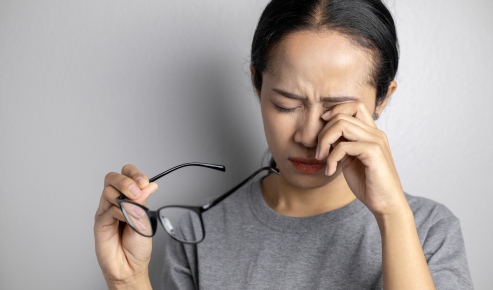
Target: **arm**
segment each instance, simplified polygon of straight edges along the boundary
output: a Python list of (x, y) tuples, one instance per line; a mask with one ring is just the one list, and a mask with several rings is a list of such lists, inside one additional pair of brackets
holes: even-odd
[[(420, 233), (427, 237), (421, 248), (413, 213), (407, 201), (391, 154), (387, 136), (378, 129), (365, 103), (361, 102), (349, 102), (337, 105), (320, 117), (327, 122), (319, 134), (316, 160), (327, 159), (327, 169), (326, 174), (330, 176), (341, 170), (351, 191), (374, 215), (379, 226), (382, 242), (382, 265), (384, 289), (435, 289), (435, 285), (439, 289), (472, 289), (472, 284), (466, 262), (464, 245), (457, 220), (444, 206), (434, 206), (438, 214), (426, 223), (426, 229), (420, 228)], [(434, 203), (427, 202), (429, 207)], [(443, 225), (437, 224), (442, 220)]]
[[(95, 215), (94, 231), (96, 255), (104, 277), (109, 289), (151, 289), (148, 274), (148, 267), (152, 250), (152, 239), (140, 235), (126, 223), (126, 219), (116, 199), (123, 194), (138, 204), (145, 205), (149, 196), (158, 188), (156, 183), (152, 182), (133, 165), (127, 164), (122, 169), (121, 174), (114, 172), (108, 173), (105, 178), (103, 192), (100, 199), (99, 207)], [(143, 212), (139, 213), (136, 211), (132, 213), (142, 217)]]
[[(413, 213), (406, 199), (392, 156), (387, 136), (378, 129), (365, 103), (361, 102), (350, 102), (337, 105), (330, 112), (326, 112), (321, 118), (327, 122), (319, 135), (317, 159), (327, 158), (327, 175), (331, 176), (341, 168), (347, 183), (352, 192), (374, 215), (378, 224), (382, 240), (382, 265), (384, 289), (414, 289), (418, 290), (435, 289), (421, 246), (414, 221)], [(349, 142), (339, 141), (342, 136)], [(329, 147), (334, 147), (331, 153)]]
[(435, 289), (434, 285), (419, 239), (414, 220), (414, 217), (409, 205), (405, 204), (399, 209), (384, 215), (375, 215), (380, 230), (382, 242), (382, 260), (383, 282), (385, 290), (394, 289)]

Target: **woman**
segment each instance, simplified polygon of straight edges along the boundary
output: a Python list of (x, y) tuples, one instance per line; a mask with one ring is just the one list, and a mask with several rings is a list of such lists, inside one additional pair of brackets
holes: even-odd
[[(398, 67), (398, 43), (394, 23), (389, 12), (380, 0), (298, 1), (273, 0), (266, 7), (259, 21), (252, 44), (251, 72), (253, 83), (259, 98), (266, 137), (272, 156), (271, 165), (280, 169), (280, 175), (270, 174), (258, 181), (249, 183), (203, 215), (207, 238), (197, 245), (183, 244), (172, 239), (166, 244), (163, 280), (163, 289), (450, 289), (473, 289), (468, 267), (459, 220), (443, 205), (428, 199), (404, 193), (392, 157), (386, 136), (374, 123), (397, 88), (394, 78)], [(119, 222), (125, 219), (115, 200), (120, 194), (145, 205), (148, 196), (158, 187), (133, 165), (126, 165), (120, 174), (112, 172), (107, 175), (100, 205), (95, 218), (96, 253), (109, 289), (151, 289), (147, 269), (151, 252), (151, 239), (140, 236), (127, 225), (122, 232), (118, 230)]]

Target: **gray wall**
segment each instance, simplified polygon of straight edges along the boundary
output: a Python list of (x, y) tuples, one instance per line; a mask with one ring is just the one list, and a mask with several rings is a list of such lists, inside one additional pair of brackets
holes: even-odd
[[(228, 170), (224, 173), (198, 168), (183, 169), (159, 181), (160, 189), (151, 196), (148, 205), (152, 208), (171, 203), (198, 203), (205, 198), (223, 192), (257, 168), (267, 147), (259, 107), (248, 77), (249, 50), (256, 23), (267, 1), (263, 0), (99, 1), (12, 1), (0, 0), (0, 226), (0, 289), (102, 289), (106, 286), (94, 253), (93, 224), (106, 173), (120, 170), (126, 163), (134, 164), (150, 177), (178, 164), (193, 161), (223, 164)], [(488, 0), (464, 1), (393, 0), (389, 5), (397, 24), (402, 54), (398, 76), (398, 89), (377, 124), (389, 137), (391, 149), (404, 189), (411, 194), (431, 198), (448, 206), (461, 220), (469, 263), (476, 289), (489, 289), (493, 283), (493, 256), (491, 166), (492, 162), (493, 52), (493, 2)], [(152, 284), (158, 289), (162, 266), (164, 231), (160, 230), (155, 239), (150, 269)]]

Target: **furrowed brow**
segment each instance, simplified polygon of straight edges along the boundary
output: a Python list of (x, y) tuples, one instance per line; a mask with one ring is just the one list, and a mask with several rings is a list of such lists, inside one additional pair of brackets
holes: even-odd
[[(351, 96), (326, 96), (320, 98), (322, 102), (331, 102), (335, 103), (340, 102), (355, 101), (359, 101), (359, 99), (355, 97)], [(274, 88), (272, 88), (273, 91), (287, 98), (299, 100), (307, 100), (307, 97), (305, 97), (290, 93), (280, 89)]]

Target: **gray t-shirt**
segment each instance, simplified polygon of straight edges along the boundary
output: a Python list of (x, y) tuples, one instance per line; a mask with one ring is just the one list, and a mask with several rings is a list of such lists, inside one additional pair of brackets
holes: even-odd
[[(229, 289), (270, 289), (383, 289), (381, 236), (377, 223), (372, 213), (357, 199), (344, 207), (311, 217), (291, 217), (280, 215), (269, 207), (263, 198), (261, 190), (261, 178), (248, 183), (220, 203), (203, 214), (206, 238), (198, 245), (184, 244), (171, 239), (166, 243), (162, 289)], [(435, 286), (437, 290), (448, 289), (454, 290), (473, 289), (459, 219), (445, 206), (429, 199), (404, 193), (414, 214), (417, 231)]]

